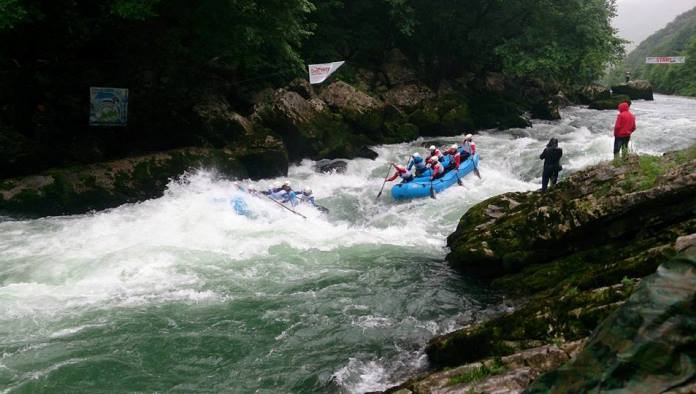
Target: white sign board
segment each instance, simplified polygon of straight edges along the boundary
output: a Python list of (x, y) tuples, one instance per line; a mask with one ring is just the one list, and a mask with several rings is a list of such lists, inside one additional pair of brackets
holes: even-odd
[(663, 56), (661, 57), (646, 57), (646, 64), (682, 64), (686, 62), (686, 57), (682, 56)]
[(309, 72), (309, 80), (310, 84), (318, 84), (324, 81), (340, 67), (346, 62), (340, 60), (339, 62), (335, 62), (323, 64), (316, 64), (308, 66)]
[(90, 87), (90, 107), (89, 126), (126, 126), (128, 117), (128, 89), (103, 87)]

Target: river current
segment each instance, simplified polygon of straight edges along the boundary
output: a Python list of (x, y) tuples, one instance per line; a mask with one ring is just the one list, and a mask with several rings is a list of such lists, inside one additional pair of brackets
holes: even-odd
[[(302, 392), (360, 392), (384, 389), (427, 367), (423, 349), (427, 340), (510, 307), (504, 298), (452, 271), (445, 262), (446, 238), (469, 207), (491, 196), (506, 192), (539, 189), (542, 164), (538, 157), (549, 138), (557, 137), (564, 152), (564, 174), (612, 158), (612, 128), (616, 113), (572, 107), (563, 110), (563, 121), (535, 123), (532, 129), (482, 132), (474, 138), (481, 155), (481, 180), (469, 174), (461, 187), (455, 185), (433, 199), (394, 203), (387, 187), (381, 199), (375, 200), (390, 161), (402, 161), (431, 140), (375, 147), (379, 158), (350, 160), (345, 174), (318, 174), (309, 159), (291, 168), (288, 178), (296, 189), (310, 185), (321, 204), (331, 209), (328, 217), (308, 208), (300, 208), (307, 221), (263, 199), (245, 198), (254, 217), (237, 216), (228, 201), (238, 195), (233, 184), (207, 169), (186, 175), (184, 181), (170, 183), (164, 197), (91, 214), (30, 220), (0, 218), (0, 392), (240, 392), (279, 393)], [(631, 148), (640, 153), (658, 154), (696, 144), (696, 100), (658, 95), (654, 102), (636, 101), (632, 108), (639, 122)], [(461, 142), (461, 137), (433, 139), (441, 143)], [(277, 179), (252, 183), (257, 187), (266, 187)]]

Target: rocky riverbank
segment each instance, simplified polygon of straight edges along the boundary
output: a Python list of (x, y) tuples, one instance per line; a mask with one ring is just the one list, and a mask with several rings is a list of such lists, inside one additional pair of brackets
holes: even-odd
[[(476, 277), (522, 302), (516, 310), (480, 324), (469, 326), (432, 340), (425, 349), (432, 366), (443, 371), (410, 381), (390, 391), (406, 393), (457, 392), (520, 392), (543, 373), (556, 369), (579, 352), (586, 338), (591, 338), (578, 357), (586, 361), (567, 364), (561, 372), (542, 378), (532, 389), (541, 392), (552, 388), (558, 392), (576, 392), (597, 387), (607, 381), (615, 388), (639, 387), (651, 375), (661, 375), (658, 391), (694, 383), (694, 336), (682, 330), (692, 322), (696, 286), (693, 282), (693, 260), (666, 263), (681, 251), (693, 252), (696, 224), (696, 146), (684, 151), (669, 153), (662, 157), (636, 156), (625, 162), (603, 163), (571, 175), (550, 192), (509, 193), (489, 199), (473, 207), (463, 216), (457, 229), (448, 239), (450, 264), (464, 275)], [(601, 372), (610, 369), (618, 364), (637, 373)], [(660, 363), (647, 362), (649, 357), (641, 351), (660, 356)], [(587, 360), (592, 360), (593, 380), (587, 374)], [(646, 280), (662, 264), (658, 277)], [(664, 286), (670, 276), (676, 287)]]
[[(187, 170), (202, 166), (215, 166), (220, 174), (228, 177), (257, 179), (285, 175), (290, 163), (306, 158), (317, 160), (360, 157), (375, 158), (375, 153), (368, 148), (372, 145), (410, 141), (421, 136), (455, 135), (480, 129), (526, 127), (530, 125), (529, 117), (560, 119), (558, 108), (567, 103), (557, 85), (529, 80), (521, 81), (496, 73), (442, 81), (434, 85), (423, 82), (408, 66), (404, 57), (396, 50), (383, 67), (373, 70), (347, 68), (344, 75), (338, 75), (335, 82), (314, 86), (299, 78), (281, 88), (256, 92), (247, 105), (233, 104), (222, 87), (203, 89), (185, 103), (171, 103), (182, 106), (160, 125), (154, 125), (149, 117), (157, 118), (162, 115), (133, 103), (134, 116), (125, 128), (98, 128), (73, 125), (78, 132), (71, 131), (65, 117), (60, 117), (48, 106), (40, 105), (25, 130), (0, 123), (0, 211), (7, 214), (50, 215), (84, 212), (160, 196), (168, 180), (175, 179)], [(122, 171), (124, 162), (159, 163), (147, 166), (153, 170)], [(75, 99), (75, 107), (61, 109), (75, 115), (86, 110), (86, 102)], [(176, 165), (161, 165), (163, 157), (182, 157), (181, 151), (187, 159), (175, 160)], [(105, 182), (103, 174), (113, 173), (114, 180)], [(217, 166), (220, 156), (224, 157), (225, 165)], [(161, 128), (166, 128), (169, 134), (163, 136)]]

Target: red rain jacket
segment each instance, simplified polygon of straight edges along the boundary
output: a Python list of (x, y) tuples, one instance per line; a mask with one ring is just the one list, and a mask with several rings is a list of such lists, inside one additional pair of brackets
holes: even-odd
[(636, 125), (635, 116), (629, 111), (629, 107), (628, 103), (620, 103), (618, 108), (620, 112), (616, 120), (614, 131), (614, 137), (629, 137), (636, 129)]

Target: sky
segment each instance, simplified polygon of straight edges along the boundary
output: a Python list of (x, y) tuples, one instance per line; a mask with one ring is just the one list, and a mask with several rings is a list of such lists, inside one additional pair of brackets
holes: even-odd
[(627, 53), (638, 45), (642, 41), (656, 31), (664, 27), (678, 15), (696, 7), (696, 0), (617, 0), (618, 14), (613, 23), (615, 27), (619, 30), (619, 36), (633, 42), (626, 45)]

